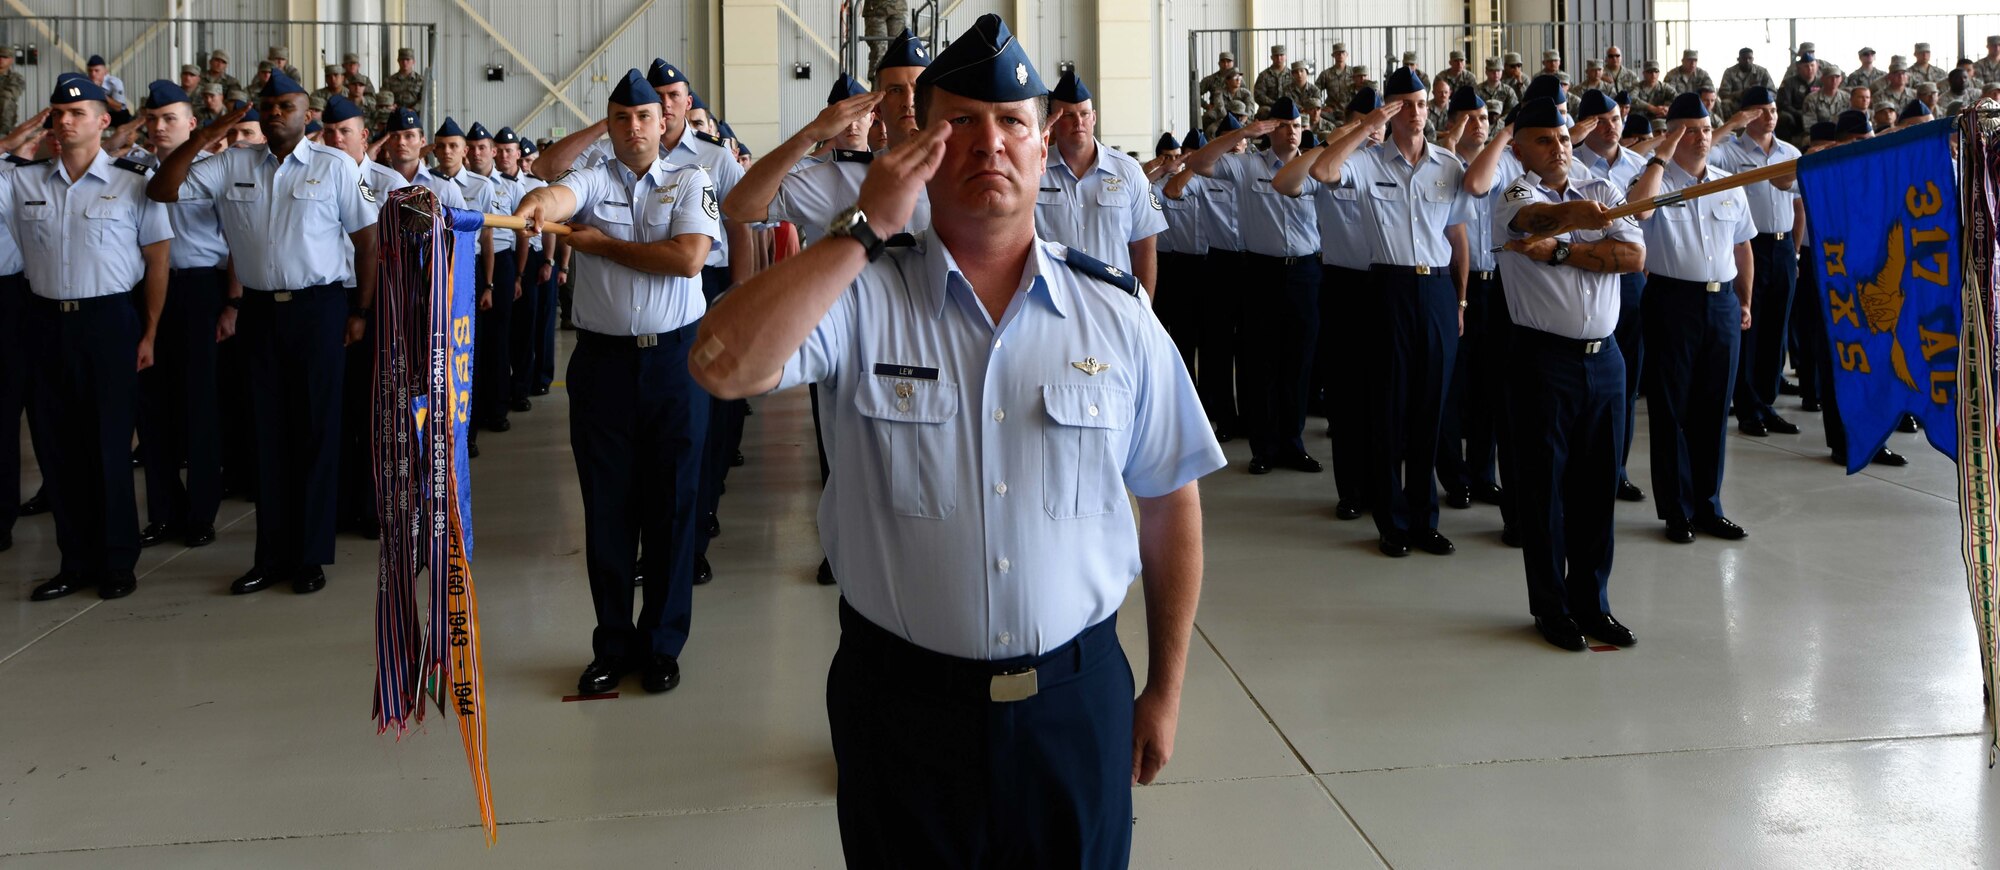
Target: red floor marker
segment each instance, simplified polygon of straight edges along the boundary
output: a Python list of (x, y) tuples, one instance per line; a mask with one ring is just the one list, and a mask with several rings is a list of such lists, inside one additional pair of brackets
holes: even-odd
[(564, 703), (583, 701), (608, 700), (616, 699), (620, 696), (618, 692), (611, 692), (607, 693), (580, 695), (569, 695), (562, 698)]
[(1617, 651), (1619, 647), (1608, 645), (1601, 645), (1597, 646), (1592, 646), (1587, 649), (1593, 652), (1602, 652)]

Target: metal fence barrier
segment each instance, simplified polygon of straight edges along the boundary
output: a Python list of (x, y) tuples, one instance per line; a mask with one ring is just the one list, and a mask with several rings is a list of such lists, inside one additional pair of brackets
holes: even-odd
[(1602, 57), (1607, 46), (1621, 46), (1625, 66), (1639, 73), (1645, 60), (1659, 60), (1664, 73), (1679, 63), (1684, 49), (1700, 50), (1700, 65), (1719, 81), (1723, 70), (1734, 64), (1738, 49), (1751, 48), (1776, 80), (1782, 81), (1794, 49), (1802, 41), (1814, 42), (1817, 55), (1850, 71), (1858, 65), (1857, 51), (1866, 46), (1877, 50), (1876, 67), (1886, 69), (1892, 55), (1909, 56), (1918, 41), (1933, 45), (1932, 63), (1948, 68), (1961, 57), (1983, 58), (1986, 36), (2000, 33), (2000, 12), (1975, 14), (1698, 20), (1689, 19), (1289, 28), (1242, 30), (1194, 30), (1189, 32), (1189, 123), (1200, 124), (1199, 79), (1214, 71), (1220, 52), (1232, 51), (1249, 87), (1269, 61), (1269, 48), (1280, 44), (1288, 49), (1287, 61), (1308, 60), (1316, 72), (1330, 63), (1333, 44), (1345, 43), (1348, 64), (1366, 64), (1375, 82), (1400, 63), (1403, 52), (1416, 52), (1420, 69), (1430, 73), (1446, 68), (1449, 51), (1462, 51), (1474, 76), (1483, 76), (1484, 59), (1518, 51), (1530, 77), (1540, 70), (1543, 51), (1558, 50), (1573, 81), (1580, 78), (1585, 59)]
[(109, 74), (122, 79), (129, 99), (136, 102), (155, 78), (178, 82), (179, 67), (189, 63), (206, 70), (209, 53), (221, 48), (231, 59), (227, 72), (246, 84), (254, 77), (270, 46), (284, 46), (308, 91), (324, 86), (323, 66), (339, 64), (346, 52), (361, 55), (361, 70), (381, 89), (388, 74), (396, 71), (397, 50), (408, 47), (417, 54), (416, 68), (426, 76), (424, 117), (435, 117), (433, 59), (437, 54), (436, 25), (427, 23), (380, 23), (172, 18), (164, 19), (0, 16), (0, 42), (17, 46), (15, 68), (27, 79), (22, 118), (41, 107), (60, 73), (83, 71), (86, 60), (95, 54), (104, 57)]

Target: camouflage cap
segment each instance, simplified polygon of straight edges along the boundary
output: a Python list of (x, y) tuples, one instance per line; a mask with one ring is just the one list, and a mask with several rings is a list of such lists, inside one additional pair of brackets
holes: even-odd
[(408, 47), (403, 47), (398, 50), (397, 56), (398, 60), (415, 60), (416, 57), (413, 49)]
[(344, 76), (345, 72), (342, 66), (330, 64), (324, 67), (324, 71), (327, 76), (339, 75)]
[(1521, 56), (1516, 52), (1505, 52), (1503, 55), (1503, 64), (1511, 66), (1519, 65), (1522, 63)]
[(279, 61), (285, 61), (289, 60), (289, 49), (285, 46), (271, 46), (267, 52), (267, 59)]
[(209, 82), (200, 86), (199, 93), (205, 96), (211, 94), (221, 96), (224, 92), (221, 82)]
[[(193, 64), (185, 64), (180, 67), (180, 74), (185, 75), (194, 75), (199, 76), (201, 72), (200, 68)], [(11, 50), (7, 53), (11, 54)]]
[(221, 49), (216, 49), (209, 54), (209, 61), (223, 61), (225, 64), (230, 62), (230, 57), (226, 51)]
[(308, 95), (308, 105), (309, 109), (317, 111), (324, 111), (326, 104), (325, 98), (317, 93)]
[(351, 52), (343, 54), (342, 64), (359, 64), (361, 61), (359, 54)]

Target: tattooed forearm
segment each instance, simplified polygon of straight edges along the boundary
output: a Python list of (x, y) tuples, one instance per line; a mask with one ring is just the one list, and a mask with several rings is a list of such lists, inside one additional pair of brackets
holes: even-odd
[(1571, 244), (1569, 257), (1566, 264), (1590, 272), (1620, 274), (1639, 271), (1644, 267), (1644, 247), (1633, 243), (1607, 240), (1593, 243), (1583, 242)]

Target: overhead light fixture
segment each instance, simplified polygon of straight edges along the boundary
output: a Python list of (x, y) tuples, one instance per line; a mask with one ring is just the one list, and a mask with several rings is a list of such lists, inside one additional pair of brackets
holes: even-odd
[(490, 64), (485, 67), (486, 76), (486, 80), (490, 82), (500, 82), (504, 81), (505, 75), (504, 65), (498, 64)]
[(812, 64), (809, 62), (798, 62), (793, 65), (793, 75), (796, 80), (806, 80), (811, 78), (812, 70)]

